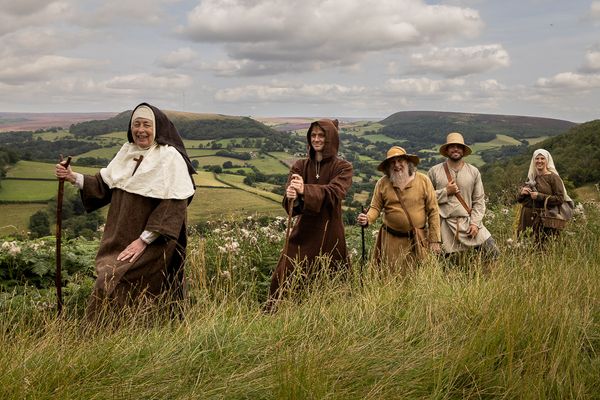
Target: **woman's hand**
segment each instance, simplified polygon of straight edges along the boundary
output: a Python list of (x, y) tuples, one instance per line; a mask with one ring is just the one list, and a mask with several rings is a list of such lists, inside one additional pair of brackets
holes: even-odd
[(136, 261), (142, 254), (148, 245), (139, 238), (129, 244), (117, 257), (117, 261), (124, 261), (129, 259), (129, 262), (132, 263)]
[(76, 176), (74, 172), (72, 170), (70, 166), (66, 168), (64, 166), (62, 163), (60, 163), (55, 165), (55, 176), (59, 179), (67, 180), (68, 181), (73, 184), (76, 180)]

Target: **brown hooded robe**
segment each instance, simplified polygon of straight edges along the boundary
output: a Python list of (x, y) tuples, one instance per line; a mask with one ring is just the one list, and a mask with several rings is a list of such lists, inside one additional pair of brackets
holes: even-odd
[[(270, 301), (276, 299), (281, 288), (297, 266), (301, 266), (304, 273), (310, 276), (319, 273), (313, 267), (318, 256), (330, 257), (332, 271), (349, 267), (342, 215), (342, 203), (352, 182), (352, 164), (337, 157), (339, 146), (339, 138), (337, 126), (337, 120), (333, 121), (324, 119), (312, 123), (307, 133), (307, 140), (309, 148), (309, 157), (295, 162), (290, 171), (286, 187), (290, 182), (292, 174), (301, 175), (304, 181), (304, 192), (294, 204), (293, 215), (298, 217), (289, 238), (287, 254), (282, 254), (272, 277), (270, 289)], [(311, 144), (311, 130), (318, 125), (325, 133), (325, 142), (320, 163), (316, 161), (316, 153)], [(288, 200), (285, 196), (282, 203), (284, 208), (288, 211)], [(317, 178), (317, 166), (319, 178)]]
[[(187, 242), (186, 225), (186, 210), (191, 199), (162, 199), (146, 197), (115, 188), (110, 190), (99, 173), (94, 176), (84, 175), (84, 187), (80, 192), (83, 203), (88, 213), (110, 203), (104, 231), (96, 258), (97, 279), (87, 309), (88, 318), (95, 318), (101, 310), (103, 302), (109, 300), (111, 306), (121, 306), (144, 294), (150, 298), (164, 294), (171, 300), (182, 299), (184, 294), (184, 274), (183, 267)], [(153, 109), (155, 117), (155, 140), (160, 145), (170, 145), (176, 148), (187, 164), (190, 175), (195, 173), (178, 132), (166, 115), (158, 109), (145, 103), (141, 103)], [(137, 239), (144, 230), (156, 232), (161, 235), (149, 245), (135, 262), (117, 261), (117, 256), (132, 242)], [(128, 135), (129, 142), (133, 143), (130, 120)]]

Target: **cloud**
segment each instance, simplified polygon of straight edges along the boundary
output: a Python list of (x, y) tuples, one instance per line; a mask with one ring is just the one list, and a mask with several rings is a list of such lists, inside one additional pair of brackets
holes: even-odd
[(162, 57), (157, 60), (157, 64), (162, 67), (166, 68), (173, 69), (192, 63), (198, 59), (198, 54), (189, 47), (180, 48)]
[(536, 87), (543, 89), (578, 91), (588, 91), (592, 89), (600, 88), (600, 74), (582, 74), (570, 72), (557, 73), (553, 78), (541, 78), (537, 80)]
[(595, 19), (600, 20), (600, 1), (596, 0), (593, 0), (590, 6), (590, 14), (591, 18)]
[(425, 73), (429, 72), (438, 73), (447, 77), (456, 77), (485, 72), (494, 69), (509, 66), (510, 62), (509, 56), (506, 50), (499, 44), (492, 44), (458, 48), (441, 48), (434, 47), (426, 54), (421, 53), (413, 54), (410, 59), (411, 66), (410, 69), (413, 72)]
[(158, 90), (167, 90), (185, 89), (191, 86), (193, 80), (190, 76), (183, 74), (170, 74), (166, 75), (162, 74), (139, 73), (137, 74), (132, 74), (116, 76), (100, 83), (100, 86), (112, 91), (123, 92), (140, 91), (146, 93), (151, 93)]
[(28, 27), (36, 27), (41, 25), (45, 25), (71, 17), (74, 13), (74, 8), (66, 1), (56, 1), (44, 2), (47, 4), (40, 4), (40, 2), (35, 0), (21, 0), (17, 1), (9, 0), (0, 0), (0, 36)]
[(397, 94), (409, 96), (434, 96), (439, 94), (457, 90), (465, 86), (465, 79), (458, 79), (436, 80), (422, 77), (420, 78), (394, 79), (389, 79), (386, 83), (385, 87), (387, 92), (393, 94)]
[(236, 60), (245, 60), (250, 69), (252, 63), (272, 64), (271, 68), (284, 72), (288, 62), (303, 63), (307, 69), (354, 65), (372, 52), (400, 49), (426, 43), (435, 43), (460, 37), (472, 37), (478, 34), (483, 25), (478, 12), (471, 9), (440, 5), (428, 5), (419, 0), (329, 0), (324, 2), (319, 0), (252, 0), (204, 0), (188, 14), (186, 26), (180, 28), (179, 32), (194, 42), (219, 43), (224, 44), (229, 57)]
[(97, 61), (86, 59), (49, 55), (45, 55), (36, 59), (14, 58), (5, 58), (0, 61), (0, 82), (11, 85), (21, 85), (33, 81), (41, 81), (54, 79), (56, 74), (73, 73), (74, 70), (85, 69), (97, 65)]
[(269, 85), (252, 85), (223, 89), (216, 92), (215, 99), (220, 102), (249, 103), (258, 102), (271, 103), (290, 102), (313, 103), (334, 103), (339, 101), (343, 98), (357, 98), (364, 94), (368, 89), (360, 86), (347, 86), (336, 84), (302, 84), (280, 83), (273, 83)]
[(588, 73), (600, 72), (600, 46), (596, 46), (596, 47), (587, 51), (585, 57), (584, 63), (581, 69), (581, 72)]

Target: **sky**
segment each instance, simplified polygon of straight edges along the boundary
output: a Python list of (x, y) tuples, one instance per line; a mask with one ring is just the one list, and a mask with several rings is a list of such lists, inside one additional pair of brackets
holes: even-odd
[(0, 112), (121, 112), (145, 100), (161, 109), (259, 117), (343, 117), (382, 118), (399, 111), (419, 110), (540, 116), (582, 122), (600, 118), (600, 0), (449, 0), (445, 1), (401, 0), (177, 0), (0, 0)]

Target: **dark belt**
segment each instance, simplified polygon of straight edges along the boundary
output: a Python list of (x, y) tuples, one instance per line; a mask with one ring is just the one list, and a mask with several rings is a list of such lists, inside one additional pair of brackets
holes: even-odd
[(413, 232), (411, 231), (405, 232), (396, 230), (384, 224), (382, 224), (382, 229), (393, 236), (398, 237), (405, 237), (409, 238), (413, 236)]

